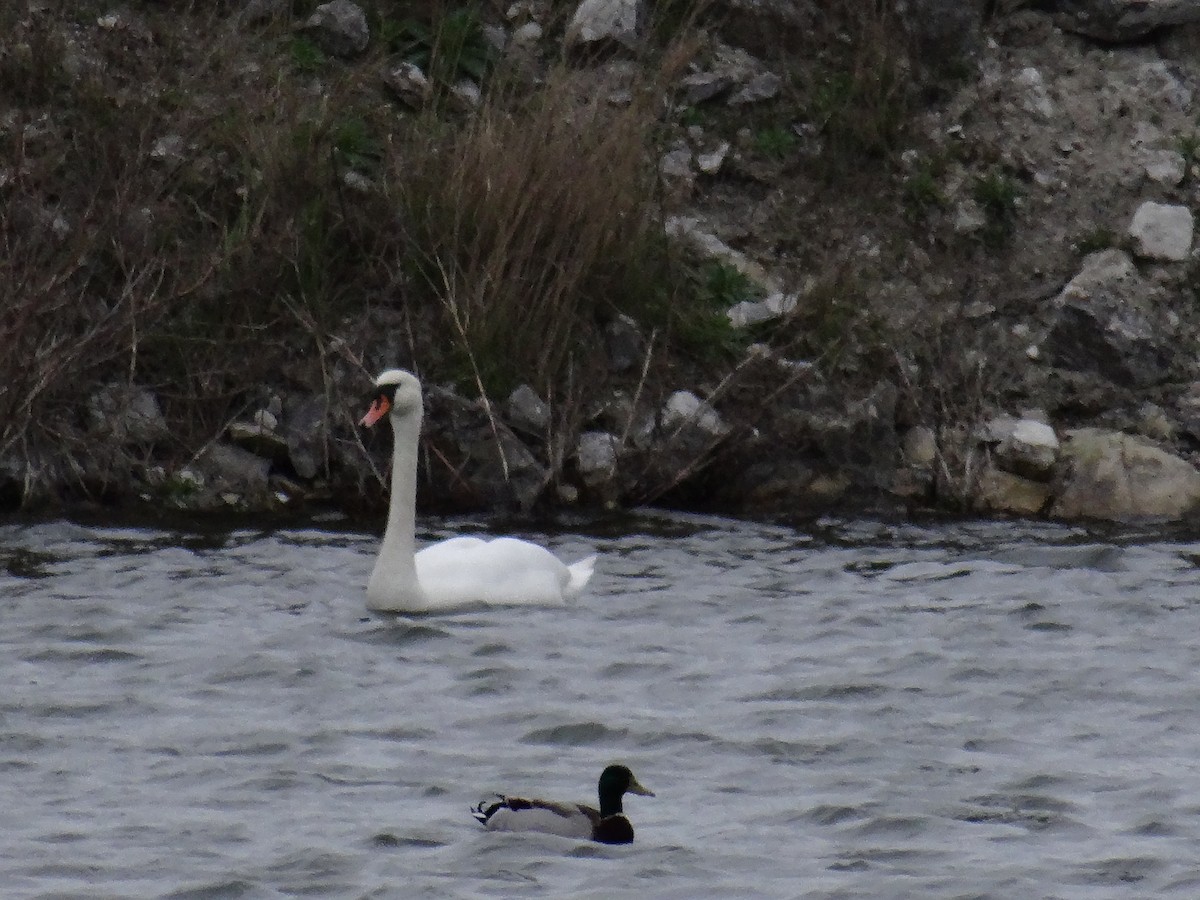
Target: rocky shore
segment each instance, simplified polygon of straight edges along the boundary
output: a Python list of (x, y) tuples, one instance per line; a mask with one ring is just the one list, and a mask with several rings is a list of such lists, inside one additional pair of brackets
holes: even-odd
[[(786, 102), (802, 63), (762, 38), (771, 31), (809, 30), (822, 14), (818, 4), (730, 2), (721, 16), (697, 20), (692, 54), (661, 91), (662, 135), (652, 152), (667, 210), (660, 230), (674, 251), (721, 275), (721, 354), (680, 353), (653, 323), (621, 311), (596, 323), (595, 368), (569, 383), (520, 382), (490, 395), (478, 377), (448, 378), (423, 351), (449, 339), (432, 317), (407, 344), (396, 336), (414, 325), (411, 311), (379, 302), (329, 331), (312, 348), (229, 401), (230, 414), (198, 437), (181, 439), (167, 385), (142, 381), (129, 361), (92, 372), (48, 413), (72, 454), (12, 429), (0, 444), (0, 498), (7, 507), (41, 508), (84, 500), (202, 509), (382, 505), (390, 438), (356, 428), (375, 371), (402, 364), (421, 373), (428, 388), (421, 501), (428, 509), (538, 511), (659, 503), (755, 515), (804, 515), (814, 511), (931, 510), (1073, 519), (1190, 518), (1200, 512), (1200, 288), (1193, 211), (1200, 202), (1200, 7), (1193, 3), (1077, 0), (1048, 3), (906, 3), (898, 6), (922, 85), (898, 147), (860, 157), (861, 171), (827, 172), (839, 98), (797, 107)], [(537, 3), (518, 3), (483, 26), (493, 52), (539, 62), (562, 47), (579, 55), (578, 70), (615, 107), (628, 102), (646, 17), (638, 0), (584, 0), (559, 31)], [(229, 23), (248, 32), (280, 20), (346, 66), (367, 65), (398, 109), (426, 103), (431, 75), (415, 62), (384, 56), (357, 63), (377, 39), (363, 6), (335, 0), (292, 22), (289, 4), (250, 0)], [(84, 60), (92, 33), (139, 26), (139, 10), (115, 9), (72, 28), (73, 53)], [(0, 100), (0, 132), (10, 145), (51, 124)], [(52, 241), (68, 242), (74, 225), (49, 202), (25, 216)], [(368, 173), (349, 166), (340, 174), (348, 190), (377, 191)], [(188, 154), (183, 138), (165, 133), (152, 142), (159, 155)], [(20, 160), (0, 161), (0, 193), (21, 181)], [(466, 109), (479, 102), (480, 85), (465, 77), (454, 89)], [(27, 3), (22, 34), (51, 14), (39, 3)], [(9, 409), (35, 409), (41, 395), (27, 391)], [(15, 316), (0, 312), (0, 335), (17, 332)], [(309, 341), (301, 322), (282, 343)]]

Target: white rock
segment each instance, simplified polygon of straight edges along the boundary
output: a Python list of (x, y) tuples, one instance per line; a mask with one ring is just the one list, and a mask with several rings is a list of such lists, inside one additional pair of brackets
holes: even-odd
[(432, 93), (432, 84), (423, 71), (412, 62), (401, 62), (384, 74), (384, 82), (402, 101), (418, 109), (428, 100)]
[(1183, 261), (1188, 258), (1193, 237), (1194, 222), (1191, 212), (1186, 206), (1162, 204), (1147, 200), (1137, 209), (1129, 229), (1129, 234), (1135, 241), (1137, 254), (1142, 257), (1172, 261)]
[(1184, 158), (1180, 153), (1169, 150), (1146, 150), (1142, 156), (1142, 163), (1148, 177), (1157, 183), (1169, 186), (1177, 185), (1182, 182), (1185, 174), (1186, 162)]
[(543, 34), (542, 26), (535, 22), (530, 21), (524, 24), (515, 29), (512, 35), (512, 41), (513, 45), (523, 47), (529, 47), (535, 45), (541, 38)]
[(193, 489), (198, 489), (204, 487), (206, 480), (202, 474), (190, 468), (184, 468), (177, 472), (175, 476), (175, 480), (182, 485), (186, 486)]
[(169, 134), (158, 139), (153, 146), (149, 154), (152, 159), (159, 160), (178, 159), (182, 154), (184, 143), (182, 136), (175, 134)]
[(981, 436), (985, 442), (994, 444), (995, 460), (1000, 469), (1035, 479), (1045, 479), (1050, 475), (1059, 453), (1060, 444), (1054, 429), (1044, 422), (1033, 419), (1018, 419), (1008, 416), (1002, 416), (992, 420), (985, 425)]
[(480, 104), (482, 96), (480, 87), (474, 82), (468, 79), (462, 79), (454, 84), (451, 89), (451, 93), (456, 97), (465, 108), (472, 109), (476, 107)]
[(609, 432), (591, 431), (580, 434), (576, 452), (576, 458), (580, 476), (586, 485), (593, 487), (600, 485), (612, 479), (616, 472), (619, 444), (618, 439)]
[(726, 312), (733, 327), (743, 327), (779, 318), (793, 311), (798, 303), (797, 295), (777, 292), (760, 301), (747, 300), (736, 304)]
[(566, 30), (566, 44), (571, 47), (606, 41), (612, 41), (630, 47), (635, 46), (638, 38), (638, 24), (640, 13), (640, 0), (581, 0)]
[(952, 226), (955, 232), (959, 234), (970, 234), (978, 231), (986, 226), (987, 218), (979, 204), (973, 200), (967, 199), (958, 204)]
[(337, 57), (350, 57), (360, 54), (367, 48), (370, 33), (366, 16), (361, 8), (349, 0), (332, 0), (317, 7), (304, 26), (316, 43), (326, 52)]
[(1047, 423), (1032, 419), (1021, 419), (1016, 424), (1009, 439), (1014, 443), (1024, 446), (1046, 448), (1056, 451), (1059, 447), (1059, 441), (1053, 428)]
[(373, 192), (374, 187), (370, 179), (361, 173), (351, 169), (347, 169), (342, 174), (341, 179), (344, 186), (359, 194), (368, 195)]
[(729, 90), (735, 82), (735, 76), (729, 72), (719, 72), (707, 71), (692, 73), (683, 77), (678, 85), (686, 105), (693, 106), (710, 99), (725, 91)]
[(1039, 116), (1045, 120), (1052, 120), (1056, 115), (1056, 108), (1051, 100), (1042, 75), (1039, 70), (1033, 67), (1026, 67), (1015, 76), (1014, 83), (1024, 91), (1022, 102), (1027, 111)]
[(714, 175), (720, 170), (731, 148), (730, 142), (725, 141), (712, 151), (700, 154), (696, 158), (696, 163), (699, 170), (705, 174)]
[(744, 276), (764, 289), (768, 294), (781, 293), (782, 287), (778, 279), (771, 275), (761, 266), (714, 235), (704, 230), (698, 217), (674, 216), (666, 220), (664, 230), (669, 237), (685, 241), (698, 253), (706, 257), (718, 260), (735, 268)]
[(278, 420), (275, 414), (266, 409), (260, 409), (255, 414), (253, 418), (254, 423), (259, 427), (267, 431), (275, 431), (278, 424)]
[(1090, 254), (1083, 261), (1080, 270), (1063, 289), (1055, 300), (1055, 304), (1059, 306), (1075, 301), (1087, 302), (1095, 295), (1111, 291), (1112, 287), (1136, 276), (1136, 268), (1131, 258), (1123, 250), (1111, 248)]
[(531, 386), (523, 383), (511, 393), (507, 401), (507, 407), (510, 424), (514, 427), (535, 434), (542, 434), (550, 423), (551, 414), (548, 406)]
[(660, 160), (659, 171), (665, 178), (690, 178), (692, 174), (692, 154), (689, 149), (680, 147), (673, 149), (664, 154)]
[(676, 429), (689, 425), (693, 425), (713, 436), (725, 435), (729, 429), (715, 409), (692, 392), (683, 390), (674, 392), (668, 399), (661, 414), (662, 426), (666, 429)]
[(768, 72), (763, 72), (752, 77), (739, 89), (731, 96), (728, 102), (730, 106), (738, 106), (770, 100), (778, 95), (782, 86), (782, 79), (779, 75)]

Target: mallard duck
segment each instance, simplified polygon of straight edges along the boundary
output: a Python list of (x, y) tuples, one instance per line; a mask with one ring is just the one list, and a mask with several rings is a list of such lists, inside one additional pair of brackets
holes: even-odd
[(622, 799), (625, 793), (654, 797), (654, 793), (641, 785), (625, 765), (610, 765), (601, 773), (598, 784), (599, 810), (584, 804), (531, 799), (497, 794), (483, 800), (472, 810), (473, 817), (488, 829), (495, 831), (534, 831), (590, 840), (607, 844), (632, 843), (634, 835), (633, 827), (623, 812)]
[(596, 556), (566, 565), (540, 545), (509, 537), (486, 540), (471, 536), (454, 537), (414, 552), (415, 507), (419, 436), (423, 413), (422, 385), (409, 371), (394, 369), (379, 374), (369, 407), (360, 424), (369, 428), (388, 415), (394, 435), (390, 506), (383, 541), (367, 589), (367, 605), (380, 612), (429, 612), (476, 604), (558, 604), (581, 592), (592, 576)]

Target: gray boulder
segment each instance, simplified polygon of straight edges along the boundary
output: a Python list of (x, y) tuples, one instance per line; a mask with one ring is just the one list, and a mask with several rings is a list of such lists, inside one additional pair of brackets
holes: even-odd
[(1096, 428), (1068, 430), (1063, 447), (1067, 470), (1052, 509), (1053, 515), (1064, 518), (1088, 518), (1122, 520), (1144, 517), (1175, 519), (1200, 511), (1200, 471), (1183, 459), (1159, 448), (1143, 438)]
[(527, 446), (481, 401), (467, 399), (444, 387), (433, 387), (426, 392), (425, 442), (432, 449), (428, 456), (435, 489), (443, 490), (456, 505), (478, 507), (515, 505), (522, 510), (530, 510), (550, 480), (549, 470), (537, 461)]
[(304, 29), (318, 46), (328, 54), (341, 58), (350, 58), (361, 54), (368, 46), (370, 34), (366, 15), (360, 7), (349, 0), (332, 0), (317, 7), (304, 25)]
[(598, 488), (612, 481), (617, 475), (619, 440), (609, 432), (599, 431), (590, 431), (580, 434), (575, 456), (580, 478), (588, 488)]
[(166, 437), (169, 429), (156, 397), (149, 389), (135, 385), (115, 383), (102, 386), (89, 400), (88, 409), (90, 428), (93, 434), (107, 436), (122, 444), (152, 444)]
[(1194, 223), (1191, 212), (1186, 206), (1165, 204), (1148, 201), (1140, 206), (1134, 216), (1129, 229), (1129, 235), (1135, 241), (1136, 252), (1139, 257), (1178, 262), (1188, 259), (1193, 237)]
[(506, 403), (508, 420), (513, 427), (528, 434), (539, 436), (544, 435), (551, 420), (551, 412), (549, 407), (531, 386), (523, 383), (511, 393)]
[(204, 477), (204, 485), (214, 492), (254, 497), (267, 493), (270, 461), (241, 448), (226, 443), (217, 443), (207, 448), (197, 460), (197, 464)]
[(1053, 428), (1046, 423), (1031, 419), (1017, 419), (1006, 415), (988, 422), (983, 431), (983, 441), (991, 445), (994, 463), (1001, 470), (1038, 481), (1046, 481), (1050, 479), (1059, 453), (1060, 443)]
[(646, 351), (646, 342), (636, 321), (627, 315), (620, 314), (604, 327), (605, 348), (607, 353), (609, 367), (614, 372), (626, 372), (644, 363)]
[(284, 406), (284, 423), (282, 429), (287, 445), (287, 456), (297, 476), (310, 480), (316, 477), (325, 466), (329, 435), (328, 411), (324, 397), (320, 395), (301, 395), (288, 398)]
[(975, 488), (973, 503), (976, 509), (1022, 516), (1036, 516), (1043, 512), (1049, 501), (1051, 493), (1049, 485), (1041, 481), (1031, 479), (988, 465), (983, 471)]
[(640, 0), (582, 0), (568, 24), (565, 36), (567, 47), (578, 48), (605, 43), (613, 43), (632, 48), (638, 43), (641, 9)]
[(1163, 313), (1162, 290), (1142, 277), (1127, 254), (1120, 250), (1111, 249), (1092, 254), (1085, 259), (1081, 270), (1066, 286), (1053, 303), (1054, 318), (1041, 349), (1050, 363), (1064, 369), (1096, 373), (1119, 385), (1127, 387), (1146, 387), (1162, 382), (1170, 376), (1172, 361), (1177, 356), (1176, 325)]
[(433, 93), (433, 85), (424, 72), (412, 62), (403, 61), (385, 71), (383, 78), (384, 84), (405, 104), (416, 109), (422, 108), (429, 100)]

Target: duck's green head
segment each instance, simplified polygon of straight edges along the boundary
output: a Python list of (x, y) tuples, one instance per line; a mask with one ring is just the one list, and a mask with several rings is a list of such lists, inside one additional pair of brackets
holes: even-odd
[(644, 796), (655, 796), (653, 792), (641, 785), (628, 767), (618, 764), (606, 766), (600, 777), (599, 784), (599, 793), (601, 798), (615, 798), (619, 802), (620, 797), (627, 792)]

